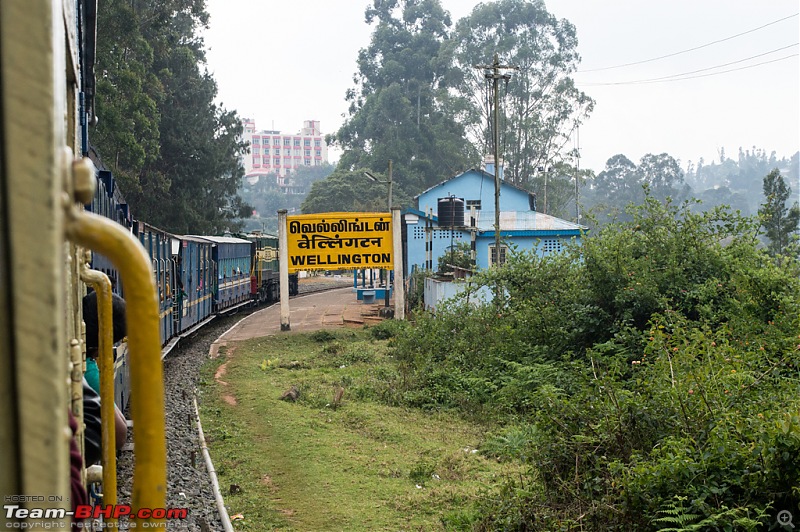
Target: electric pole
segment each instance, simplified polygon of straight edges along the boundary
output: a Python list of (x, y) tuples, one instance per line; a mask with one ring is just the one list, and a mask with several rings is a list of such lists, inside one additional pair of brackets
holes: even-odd
[[(493, 65), (475, 65), (475, 68), (479, 68), (486, 71), (484, 75), (486, 79), (492, 79), (493, 103), (493, 146), (495, 189), (495, 222), (494, 226), (495, 234), (495, 264), (499, 265), (500, 261), (500, 205), (499, 201), (500, 193), (500, 163), (499, 144), (500, 140), (499, 127), (499, 92), (498, 87), (500, 78), (507, 81), (511, 78), (510, 74), (503, 74), (500, 70), (505, 70), (516, 69), (516, 67), (500, 64), (498, 54), (494, 54)], [(499, 294), (497, 296), (499, 300)]]

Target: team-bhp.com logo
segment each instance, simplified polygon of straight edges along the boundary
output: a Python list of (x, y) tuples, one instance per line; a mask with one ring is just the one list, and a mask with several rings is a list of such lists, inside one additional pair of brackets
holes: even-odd
[[(186, 508), (141, 508), (135, 511), (130, 505), (108, 505), (102, 506), (78, 505), (74, 511), (68, 511), (62, 508), (23, 508), (16, 504), (4, 504), (5, 519), (63, 519), (71, 517), (77, 520), (92, 519), (119, 519), (123, 518), (132, 519), (187, 519), (189, 510)], [(7, 527), (17, 528), (14, 523), (7, 523)]]

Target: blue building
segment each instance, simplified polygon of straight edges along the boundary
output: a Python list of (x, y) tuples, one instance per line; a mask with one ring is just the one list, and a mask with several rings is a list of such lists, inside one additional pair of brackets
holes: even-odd
[[(409, 273), (418, 268), (437, 269), (439, 257), (445, 254), (450, 247), (462, 243), (471, 245), (471, 233), (475, 231), (477, 268), (484, 269), (493, 265), (495, 254), (495, 181), (492, 165), (487, 165), (487, 171), (472, 169), (434, 186), (415, 197), (417, 207), (403, 210), (404, 271)], [(536, 211), (535, 194), (501, 180), (500, 195), (500, 263), (504, 261), (508, 248), (512, 246), (521, 251), (534, 249), (543, 254), (560, 252), (569, 241), (579, 241), (583, 226)]]

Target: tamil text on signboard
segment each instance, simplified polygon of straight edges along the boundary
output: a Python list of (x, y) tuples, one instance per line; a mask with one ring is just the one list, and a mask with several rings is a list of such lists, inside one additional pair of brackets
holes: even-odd
[(372, 268), (393, 269), (393, 246), (390, 213), (323, 213), (318, 214), (287, 216), (288, 261), (289, 273), (301, 270), (331, 270)]

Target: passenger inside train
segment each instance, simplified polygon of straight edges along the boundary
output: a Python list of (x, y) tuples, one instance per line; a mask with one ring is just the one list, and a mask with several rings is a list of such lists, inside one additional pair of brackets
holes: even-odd
[[(83, 298), (82, 304), (83, 316), (86, 328), (86, 372), (84, 376), (84, 414), (86, 426), (86, 462), (89, 466), (100, 458), (99, 398), (100, 382), (97, 361), (99, 341), (98, 309), (96, 292), (92, 291)], [(118, 342), (126, 336), (126, 307), (124, 299), (112, 293), (112, 309), (113, 339), (114, 343)], [(122, 412), (115, 406), (115, 418), (116, 446), (118, 451), (125, 444), (127, 433), (127, 422)], [(86, 418), (87, 410), (92, 413), (96, 407), (98, 426), (90, 426), (90, 420)], [(97, 438), (94, 442), (90, 442), (92, 431), (96, 431)]]

